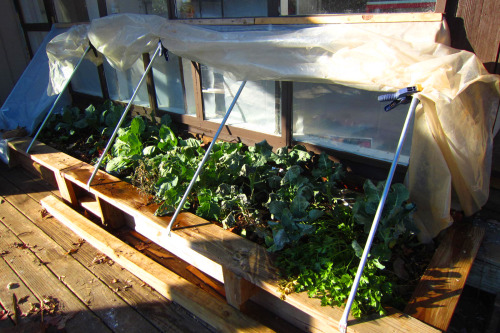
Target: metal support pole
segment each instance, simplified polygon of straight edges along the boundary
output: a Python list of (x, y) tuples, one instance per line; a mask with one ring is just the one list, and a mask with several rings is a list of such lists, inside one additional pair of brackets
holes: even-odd
[(358, 268), (343, 314), (339, 323), (339, 331), (345, 333), (347, 329), (347, 319), (353, 303), (366, 262), (371, 248), (382, 213), (395, 171), (400, 154), (411, 122), (414, 116), (416, 108), (419, 102), (419, 98), (413, 97), (401, 134), (394, 158), (386, 181), (382, 196), (377, 209), (367, 241)]
[(28, 154), (31, 148), (38, 136), (41, 132), (45, 124), (50, 117), (57, 104), (61, 97), (64, 91), (65, 91), (74, 75), (82, 62), (84, 58), (91, 48), (90, 43), (85, 50), (83, 54), (76, 65), (71, 75), (67, 80), (64, 85), (61, 91), (52, 105), (51, 109), (48, 112), (44, 120), (40, 126), (37, 132), (26, 150), (26, 154)]
[(167, 228), (167, 233), (169, 236), (173, 225), (176, 219), (185, 203), (190, 192), (199, 175), (211, 152), (221, 131), (225, 125), (226, 122), (229, 117), (231, 112), (235, 105), (247, 81), (243, 81), (240, 86), (220, 125), (214, 137), (196, 171), (192, 179), (175, 212)]
[(120, 119), (114, 130), (113, 134), (109, 140), (105, 149), (101, 155), (97, 164), (95, 165), (94, 170), (88, 181), (86, 185), (88, 190), (90, 189), (90, 186), (96, 174), (97, 173), (102, 162), (114, 141), (117, 135), (119, 129), (125, 119), (128, 112), (144, 80), (148, 73), (151, 69), (154, 61), (159, 54), (161, 55), (162, 46), (161, 42), (159, 42), (154, 54), (150, 61), (134, 91), (132, 96), (125, 109), (122, 114)]

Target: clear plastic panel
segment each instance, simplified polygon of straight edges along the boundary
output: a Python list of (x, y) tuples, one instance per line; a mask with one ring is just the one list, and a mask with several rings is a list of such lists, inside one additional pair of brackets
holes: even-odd
[(168, 16), (168, 4), (169, 0), (153, 0), (151, 1), (145, 1), (146, 5), (146, 11), (148, 14), (152, 14), (160, 16), (167, 18)]
[[(251, 81), (246, 84), (226, 124), (264, 133), (280, 135), (280, 116), (281, 108), (276, 93), (276, 82), (272, 81)], [(202, 87), (204, 106), (205, 119), (220, 123), (239, 88), (241, 81), (234, 81), (216, 72), (211, 68), (207, 66), (201, 65)]]
[(192, 62), (186, 59), (182, 59), (183, 76), (186, 98), (186, 114), (196, 116), (196, 101), (195, 92), (193, 88), (194, 84), (192, 73)]
[(38, 49), (43, 42), (45, 37), (49, 34), (45, 31), (29, 31), (28, 33), (28, 37), (33, 54), (34, 53), (36, 53)]
[(19, 2), (21, 7), (22, 15), (23, 15), (24, 23), (48, 23), (47, 17), (44, 5), (43, 0), (20, 0)]
[(147, 14), (147, 3), (150, 1), (136, 0), (107, 0), (106, 2), (108, 15), (109, 14), (128, 13)]
[[(109, 94), (111, 99), (127, 103), (129, 102), (138, 83), (144, 71), (144, 67), (142, 59), (138, 59), (130, 69), (123, 71), (114, 69), (108, 62), (104, 62), (104, 68)], [(133, 104), (141, 106), (149, 107), (149, 100), (147, 91), (146, 82), (144, 81), (139, 90)]]
[(71, 1), (61, 0), (53, 0), (54, 7), (56, 12), (58, 23), (71, 22), (85, 22), (89, 21), (89, 17), (87, 8), (87, 4), (85, 0), (75, 0)]
[(224, 12), (224, 17), (263, 17), (268, 16), (268, 0), (224, 0), (223, 4)]
[(96, 19), (100, 17), (98, 2), (95, 0), (86, 0), (86, 2), (87, 12), (90, 20)]
[(96, 65), (88, 59), (84, 59), (80, 65), (80, 66), (74, 75), (71, 81), (71, 85), (73, 90), (77, 92), (84, 93), (90, 95), (102, 97), (102, 92), (99, 77), (98, 71)]
[[(384, 112), (384, 106), (389, 102), (381, 103), (377, 101), (377, 96), (383, 93), (357, 89), (338, 85), (303, 83), (295, 82), (293, 88), (293, 140), (301, 141), (386, 161), (392, 161), (408, 109), (407, 105), (397, 107), (389, 112)], [(408, 165), (411, 145), (411, 130), (409, 135), (406, 139), (399, 161), (400, 164)]]
[[(156, 90), (157, 100), (159, 109), (176, 113), (183, 114), (185, 113), (185, 107), (183, 87), (181, 67), (182, 63), (180, 58), (172, 54), (169, 54), (169, 59), (167, 62), (164, 57), (158, 58), (153, 65), (153, 73)], [(195, 115), (195, 108), (191, 110)], [(190, 72), (187, 74), (191, 76)], [(190, 88), (192, 91), (192, 84)]]

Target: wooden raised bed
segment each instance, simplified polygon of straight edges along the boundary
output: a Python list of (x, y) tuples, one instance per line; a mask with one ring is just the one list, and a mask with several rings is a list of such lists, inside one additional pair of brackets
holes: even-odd
[[(9, 142), (12, 164), (19, 164), (38, 173), (47, 180), (56, 182), (63, 198), (69, 206), (85, 208), (100, 217), (104, 224), (116, 227), (126, 223), (138, 232), (208, 275), (224, 283), (227, 304), (220, 304), (189, 288), (177, 288), (185, 283), (165, 272), (155, 265), (143, 262), (150, 270), (141, 266), (142, 259), (135, 261), (135, 256), (117, 240), (100, 241), (96, 239), (94, 245), (107, 254), (125, 260), (122, 264), (157, 289), (221, 331), (263, 331), (255, 322), (238, 311), (249, 298), (299, 328), (308, 332), (336, 332), (343, 309), (335, 307), (322, 307), (317, 299), (308, 298), (307, 293), (292, 293), (282, 300), (277, 273), (265, 248), (206, 221), (190, 213), (181, 213), (170, 237), (164, 233), (171, 217), (158, 217), (154, 215), (157, 205), (148, 203), (148, 198), (141, 195), (135, 187), (100, 170), (89, 190), (86, 185), (94, 167), (41, 143), (35, 143), (29, 156), (24, 153), (29, 142), (28, 138)], [(448, 233), (426, 273), (406, 311), (420, 319), (390, 308), (387, 315), (359, 319), (349, 318), (348, 332), (432, 332), (446, 330), (483, 236), (483, 230), (468, 225)], [(43, 201), (45, 206), (52, 214), (72, 228), (87, 230), (87, 237), (97, 237), (97, 232), (88, 220), (53, 198), (47, 198)], [(78, 219), (79, 226), (71, 226)], [(201, 302), (191, 298), (201, 298)]]

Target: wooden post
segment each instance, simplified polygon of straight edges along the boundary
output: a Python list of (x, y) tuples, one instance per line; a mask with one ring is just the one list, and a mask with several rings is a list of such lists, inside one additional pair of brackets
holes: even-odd
[(123, 226), (124, 222), (124, 215), (122, 211), (104, 200), (98, 196), (96, 196), (96, 200), (98, 204), (101, 214), (101, 218), (103, 225), (108, 226), (115, 229)]
[(245, 279), (236, 275), (231, 271), (223, 267), (223, 274), (225, 291), (226, 295), (226, 299), (227, 303), (239, 310), (242, 310), (244, 304), (257, 290), (256, 286), (251, 283)]
[(77, 197), (75, 191), (74, 186), (71, 182), (64, 178), (64, 177), (61, 173), (57, 172), (54, 173), (56, 180), (57, 184), (62, 198), (69, 204), (74, 207), (77, 207), (78, 203)]

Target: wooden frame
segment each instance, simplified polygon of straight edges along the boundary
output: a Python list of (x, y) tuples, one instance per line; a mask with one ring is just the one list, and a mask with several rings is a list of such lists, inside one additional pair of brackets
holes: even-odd
[[(23, 153), (30, 140), (24, 139), (9, 141), (11, 161), (31, 169), (36, 164), (36, 172), (42, 174), (53, 173), (62, 194), (66, 196), (69, 204), (74, 207), (81, 207), (89, 210), (101, 218), (102, 222), (114, 227), (126, 223), (138, 232), (208, 275), (225, 284), (227, 303), (238, 309), (244, 308), (246, 300), (250, 299), (303, 330), (313, 332), (337, 332), (338, 322), (343, 312), (341, 308), (320, 307), (320, 301), (308, 298), (307, 293), (291, 294), (282, 299), (277, 272), (272, 263), (272, 258), (263, 247), (206, 221), (190, 213), (181, 213), (170, 237), (164, 233), (171, 217), (156, 217), (154, 213), (159, 204), (150, 204), (149, 199), (139, 193), (136, 188), (102, 171), (98, 172), (94, 183), (87, 192), (86, 183), (94, 167), (36, 141), (30, 156)], [(485, 231), (466, 223), (456, 231), (447, 234), (441, 244), (446, 244), (444, 249), (438, 249), (430, 267), (422, 279), (423, 284), (417, 288), (407, 309), (432, 326), (446, 330)], [(434, 328), (396, 310), (390, 309), (387, 315), (359, 319), (349, 318), (349, 332), (437, 332)], [(63, 221), (67, 215), (75, 214), (70, 207), (57, 204), (58, 218)], [(190, 310), (204, 314), (203, 308), (187, 300), (184, 305)], [(162, 281), (159, 292), (166, 291), (165, 297), (171, 297), (168, 281)], [(116, 255), (114, 246), (102, 246), (102, 250)], [(46, 199), (53, 204), (45, 205), (50, 212), (54, 207), (54, 199)], [(220, 319), (206, 316), (202, 318), (220, 323)], [(146, 270), (140, 270), (148, 279), (153, 276)], [(83, 219), (75, 216), (68, 220)], [(439, 282), (440, 289), (433, 288)]]

